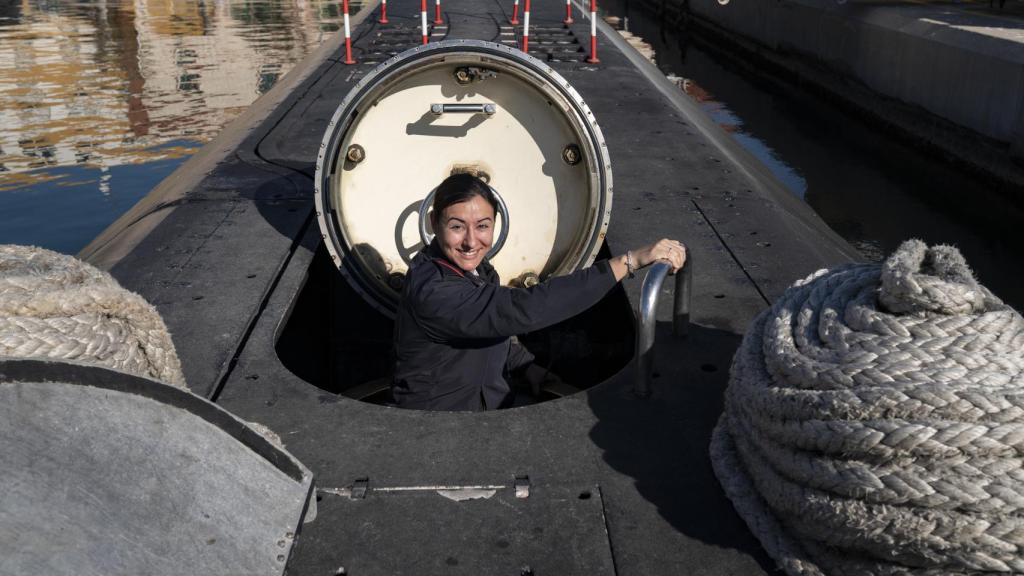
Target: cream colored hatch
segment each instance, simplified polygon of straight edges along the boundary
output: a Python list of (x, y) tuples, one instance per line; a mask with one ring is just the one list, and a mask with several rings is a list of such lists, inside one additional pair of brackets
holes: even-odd
[(389, 315), (394, 313), (411, 259), (433, 235), (424, 211), (434, 188), (451, 173), (469, 171), (487, 181), (503, 203), (490, 258), (505, 284), (529, 283), (591, 264), (604, 238), (611, 209), (612, 189), (610, 164), (604, 139), (592, 114), (577, 92), (549, 66), (515, 49), (483, 41), (457, 40), (429, 44), (403, 53), (381, 64), (356, 85), (336, 111), (325, 135), (317, 162), (316, 203), (320, 227), (333, 261), (368, 301)]

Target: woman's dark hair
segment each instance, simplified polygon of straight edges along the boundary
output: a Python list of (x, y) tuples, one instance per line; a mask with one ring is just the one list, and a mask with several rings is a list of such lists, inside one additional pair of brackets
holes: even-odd
[(469, 173), (457, 173), (446, 178), (437, 188), (433, 201), (431, 220), (436, 234), (440, 227), (440, 218), (446, 208), (452, 205), (470, 200), (475, 196), (479, 196), (485, 199), (497, 213), (497, 202), (488, 185), (480, 179)]

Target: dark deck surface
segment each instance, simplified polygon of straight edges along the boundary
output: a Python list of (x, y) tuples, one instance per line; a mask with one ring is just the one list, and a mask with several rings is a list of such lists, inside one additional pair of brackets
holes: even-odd
[[(724, 497), (711, 471), (706, 447), (720, 410), (730, 359), (749, 321), (794, 280), (815, 270), (857, 257), (810, 210), (789, 195), (650, 65), (601, 25), (598, 65), (585, 65), (583, 50), (550, 65), (572, 83), (593, 110), (608, 142), (614, 175), (614, 208), (606, 243), (614, 254), (668, 235), (684, 240), (695, 258), (693, 325), (688, 341), (672, 341), (669, 322), (660, 322), (654, 395), (646, 401), (632, 397), (630, 367), (608, 381), (569, 398), (511, 410), (477, 414), (409, 412), (359, 402), (324, 392), (285, 368), (274, 348), (308, 273), (321, 237), (312, 211), (314, 161), (326, 125), (345, 93), (373, 64), (343, 65), (338, 52), (315, 65), (313, 72), (205, 175), (111, 271), (122, 283), (155, 303), (170, 327), (191, 388), (244, 419), (264, 423), (280, 435), (289, 451), (315, 473), (322, 496), (320, 517), (304, 527), (291, 560), (290, 574), (331, 575), (343, 566), (349, 575), (422, 574), (520, 574), (527, 565), (536, 574), (758, 574), (772, 567)], [(446, 0), (447, 37), (501, 41), (511, 3)], [(391, 0), (389, 30), (408, 30), (379, 37), (374, 14), (355, 27), (356, 60), (372, 59), (374, 39), (412, 48), (418, 41), (418, 2)], [(564, 4), (533, 5), (531, 47), (543, 48), (544, 35), (560, 34)], [(496, 485), (490, 498), (455, 501), (428, 490), (390, 492), (379, 488)], [(583, 47), (588, 46), (589, 23), (577, 10), (572, 32)], [(516, 474), (529, 476), (530, 498), (515, 498), (511, 487)], [(368, 478), (365, 498), (351, 499), (346, 490), (359, 478)], [(636, 305), (640, 277), (625, 282), (626, 295)], [(659, 317), (668, 320), (671, 298), (665, 297)]]

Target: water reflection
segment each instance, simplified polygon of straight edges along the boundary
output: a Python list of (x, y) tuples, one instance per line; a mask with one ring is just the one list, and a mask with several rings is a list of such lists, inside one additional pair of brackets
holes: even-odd
[[(28, 242), (19, 232), (29, 228), (47, 228), (50, 232), (36, 243), (75, 252), (121, 213), (109, 213), (116, 207), (129, 207), (165, 175), (271, 87), (301, 59), (340, 27), (340, 0), (86, 0), (71, 1), (17, 0), (0, 4), (0, 242)], [(79, 206), (93, 225), (47, 217), (47, 204), (58, 199), (62, 204)], [(82, 202), (82, 198), (117, 197), (114, 203)], [(44, 218), (34, 223), (27, 214), (37, 214)]]

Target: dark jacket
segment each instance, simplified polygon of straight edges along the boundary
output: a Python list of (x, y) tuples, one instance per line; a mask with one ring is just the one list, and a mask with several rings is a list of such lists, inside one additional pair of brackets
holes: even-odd
[(556, 277), (529, 289), (502, 287), (495, 269), (486, 260), (477, 268), (478, 276), (461, 270), (444, 256), (436, 241), (415, 257), (411, 263), (395, 324), (396, 366), (392, 392), (400, 407), (433, 410), (474, 410), (498, 408), (511, 397), (503, 372), (527, 364), (532, 358), (527, 351), (510, 340), (511, 336), (544, 328), (580, 313), (597, 303), (616, 283), (607, 260), (565, 276)]

